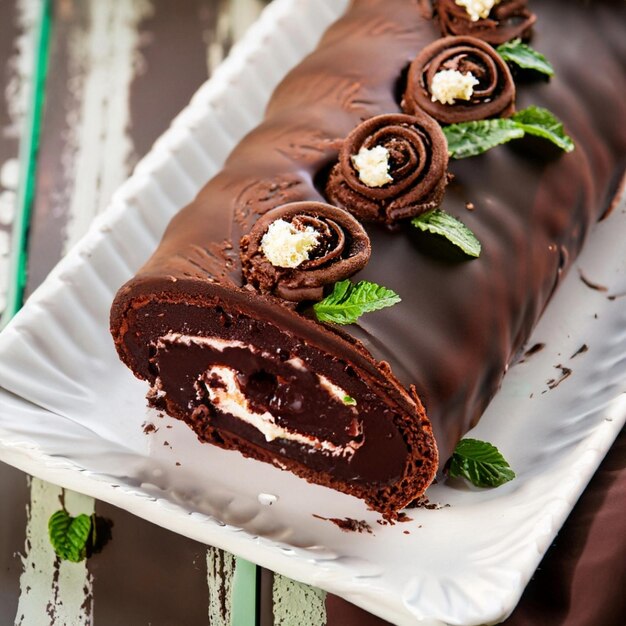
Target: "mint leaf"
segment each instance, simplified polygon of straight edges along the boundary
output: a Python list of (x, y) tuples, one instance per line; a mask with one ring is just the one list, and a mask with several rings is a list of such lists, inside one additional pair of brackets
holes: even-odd
[(513, 115), (511, 119), (523, 130), (529, 134), (541, 137), (549, 140), (566, 152), (570, 152), (574, 150), (575, 146), (571, 138), (565, 133), (563, 125), (550, 111), (544, 108), (531, 106)]
[(448, 151), (451, 158), (460, 159), (478, 155), (492, 148), (524, 136), (524, 132), (512, 119), (494, 119), (488, 120), (466, 122), (442, 127), (448, 143)]
[(496, 447), (487, 442), (468, 438), (460, 441), (457, 445), (450, 462), (448, 473), (450, 477), (464, 477), (477, 487), (497, 487), (515, 478), (515, 473)]
[(529, 134), (544, 138), (550, 141), (566, 152), (571, 152), (575, 146), (571, 138), (566, 134), (562, 123), (547, 109), (531, 106), (514, 114), (511, 118), (474, 121), (450, 125), (442, 128), (448, 143), (448, 154), (453, 158), (459, 159), (477, 155), (497, 146)]
[(343, 403), (348, 406), (356, 406), (357, 404), (356, 400), (350, 396), (349, 395), (345, 395), (343, 399)]
[(66, 510), (59, 510), (52, 515), (48, 522), (48, 528), (50, 541), (56, 553), (61, 559), (77, 563), (85, 559), (87, 554), (87, 543), (91, 536), (92, 532), (92, 518), (86, 514), (82, 514), (76, 517), (71, 517)]
[(370, 312), (395, 305), (401, 301), (400, 297), (393, 291), (368, 281), (361, 281), (355, 284), (347, 280), (335, 283), (333, 292), (324, 299), (313, 306), (314, 311), (319, 321), (330, 322), (343, 325), (355, 323), (364, 313)]
[(423, 231), (444, 237), (451, 243), (462, 250), (467, 255), (476, 258), (480, 256), (481, 250), (481, 245), (475, 235), (467, 226), (451, 215), (440, 209), (435, 210), (425, 213), (415, 218), (411, 221), (412, 225)]
[(554, 68), (548, 61), (544, 55), (525, 44), (519, 38), (505, 43), (496, 48), (497, 51), (504, 60), (524, 69), (530, 69), (544, 74), (550, 76), (554, 76)]

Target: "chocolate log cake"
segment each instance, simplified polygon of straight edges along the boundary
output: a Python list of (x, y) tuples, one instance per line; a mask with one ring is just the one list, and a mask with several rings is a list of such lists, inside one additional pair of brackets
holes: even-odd
[[(402, 0), (354, 0), (346, 14), (327, 31), (316, 50), (299, 64), (275, 90), (262, 123), (236, 146), (223, 168), (171, 222), (155, 254), (118, 293), (112, 306), (111, 329), (120, 357), (137, 376), (150, 382), (149, 402), (191, 425), (200, 439), (287, 469), (306, 479), (359, 497), (388, 517), (422, 494), (463, 435), (477, 422), (594, 223), (604, 214), (622, 175), (626, 151), (623, 36), (624, 4), (618, 0), (557, 0), (492, 2), (485, 17), (473, 18), (470, 9), (486, 3)], [(450, 160), (443, 127), (450, 122), (496, 118), (505, 119), (528, 106), (544, 107), (561, 119), (576, 148), (567, 153), (534, 136), (463, 160)], [(321, 320), (311, 305), (338, 288), (344, 294), (350, 278), (387, 287), (402, 299), (395, 306), (360, 317), (356, 323), (340, 326)], [(465, 223), (481, 243), (480, 257), (469, 259), (410, 224), (438, 207)], [(555, 74), (550, 80), (519, 71), (510, 72), (491, 45), (516, 37), (528, 40), (554, 64)], [(444, 69), (470, 83), (468, 95), (434, 88), (434, 75)]]

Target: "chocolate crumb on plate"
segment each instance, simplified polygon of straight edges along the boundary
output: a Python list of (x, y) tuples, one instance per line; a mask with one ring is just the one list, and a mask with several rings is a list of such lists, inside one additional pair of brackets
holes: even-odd
[(373, 531), (370, 525), (364, 520), (357, 520), (347, 517), (342, 519), (340, 518), (329, 518), (314, 514), (313, 517), (324, 521), (328, 521), (334, 524), (345, 532), (353, 532), (373, 534)]

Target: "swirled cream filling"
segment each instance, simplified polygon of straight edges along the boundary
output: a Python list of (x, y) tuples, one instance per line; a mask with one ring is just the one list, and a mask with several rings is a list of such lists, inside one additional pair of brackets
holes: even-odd
[[(232, 415), (260, 431), (268, 442), (278, 439), (293, 441), (306, 446), (329, 453), (334, 456), (352, 456), (364, 441), (351, 441), (344, 445), (336, 445), (329, 441), (321, 440), (313, 436), (301, 434), (278, 425), (275, 416), (268, 411), (258, 412), (251, 407), (238, 381), (236, 370), (226, 366), (216, 365), (208, 369), (202, 377), (202, 381), (213, 405), (223, 412)], [(333, 385), (332, 396), (346, 397), (347, 393)]]
[[(323, 375), (315, 374), (320, 389), (336, 402), (349, 406), (354, 415), (355, 439), (341, 445), (309, 435), (281, 426), (277, 417), (267, 410), (261, 412), (252, 407), (239, 381), (237, 369), (224, 364), (215, 364), (207, 369), (195, 383), (196, 395), (195, 403), (191, 400), (188, 407), (191, 411), (196, 404), (207, 400), (219, 410), (252, 426), (260, 432), (268, 443), (277, 439), (292, 441), (308, 447), (313, 451), (319, 451), (335, 456), (351, 457), (363, 444), (362, 427), (356, 420), (358, 413), (356, 403), (343, 388), (335, 384)], [(272, 359), (276, 356), (241, 341), (171, 332), (159, 338), (156, 344), (157, 350), (165, 350), (173, 344), (205, 347), (220, 353), (230, 349), (241, 350), (265, 359)], [(284, 363), (300, 372), (309, 372), (306, 362), (299, 357), (293, 356)], [(167, 395), (160, 377), (157, 377), (152, 390), (154, 397), (162, 400)]]

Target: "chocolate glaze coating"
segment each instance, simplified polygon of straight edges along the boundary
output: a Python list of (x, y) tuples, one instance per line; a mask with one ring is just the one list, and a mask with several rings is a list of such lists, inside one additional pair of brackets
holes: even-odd
[[(422, 50), (412, 63), (408, 73), (407, 84), (402, 104), (404, 110), (408, 113), (412, 113), (416, 110), (423, 110), (443, 124), (449, 124), (486, 119), (494, 117), (508, 117), (514, 113), (516, 88), (511, 73), (506, 63), (492, 46), (474, 37), (445, 37), (434, 42)], [(460, 100), (451, 105), (432, 100), (431, 86), (434, 76), (442, 70), (455, 70), (465, 74), (469, 72), (479, 81), (469, 101)]]
[[(592, 224), (602, 215), (623, 172), (626, 150), (623, 26), (626, 15), (621, 0), (576, 1), (542, 0), (533, 4), (538, 16), (533, 43), (555, 65), (556, 75), (550, 82), (520, 86), (517, 106), (543, 105), (560, 117), (576, 143), (576, 151), (563, 155), (544, 142), (519, 142), (450, 165), (455, 178), (446, 193), (443, 209), (462, 219), (482, 241), (483, 255), (473, 262), (448, 259), (424, 245), (424, 238), (407, 224), (393, 230), (372, 224), (367, 227), (372, 243), (372, 261), (354, 278), (372, 280), (401, 294), (400, 305), (362, 317), (360, 323), (336, 332), (266, 298), (245, 292), (236, 247), (262, 213), (291, 201), (320, 201), (324, 173), (337, 159), (342, 140), (365, 118), (399, 111), (400, 78), (412, 59), (439, 35), (436, 23), (426, 18), (422, 6), (411, 0), (355, 0), (347, 14), (327, 31), (317, 50), (292, 71), (275, 91), (264, 121), (234, 149), (222, 171), (204, 187), (194, 202), (174, 217), (152, 259), (119, 291), (112, 309), (111, 327), (121, 358), (141, 377), (155, 382), (156, 371), (150, 366), (151, 342), (169, 330), (185, 325), (185, 313), (190, 305), (214, 311), (217, 305), (265, 322), (328, 355), (317, 361), (314, 370), (322, 374), (336, 360), (356, 369), (396, 414), (396, 428), (413, 430), (428, 477), (420, 481), (421, 490), (430, 479), (433, 454), (428, 452), (429, 433), (420, 406), (413, 403), (405, 390), (414, 384), (432, 425), (442, 461), (448, 458), (460, 437), (477, 421), (500, 384), (506, 368), (528, 336), (565, 271), (576, 256)], [(407, 484), (405, 480), (373, 498), (375, 508), (389, 512), (402, 498), (385, 508), (381, 499)], [(405, 463), (405, 477), (415, 471), (416, 456)], [(142, 318), (144, 306), (154, 307), (154, 315)], [(299, 473), (323, 483), (314, 471)], [(585, 58), (581, 61), (577, 49), (585, 41)], [(475, 210), (467, 213), (465, 202), (473, 202)]]

